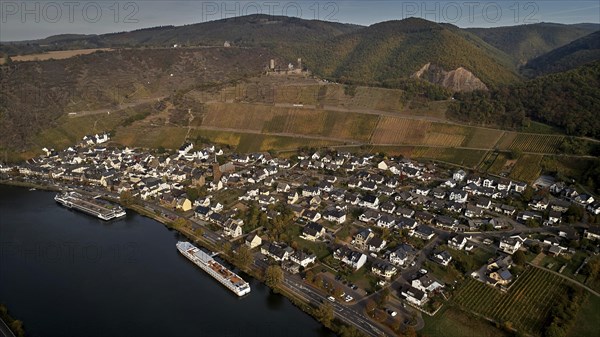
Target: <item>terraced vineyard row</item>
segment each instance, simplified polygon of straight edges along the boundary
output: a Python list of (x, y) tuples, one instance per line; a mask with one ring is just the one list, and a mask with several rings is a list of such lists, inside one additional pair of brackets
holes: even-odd
[(549, 311), (562, 287), (563, 280), (558, 276), (540, 269), (531, 267), (513, 282), (516, 282), (506, 294), (479, 281), (471, 279), (455, 294), (455, 302), (465, 309), (482, 315), (498, 322), (511, 322), (516, 329), (539, 337), (547, 320)]
[(432, 122), (392, 117), (382, 117), (377, 126), (372, 138), (372, 143), (377, 144), (419, 144), (423, 143), (428, 130)]
[(555, 153), (559, 152), (560, 145), (563, 141), (564, 137), (560, 136), (544, 135), (540, 135), (518, 134), (512, 143), (509, 147), (510, 150), (519, 150), (523, 152), (546, 153)]

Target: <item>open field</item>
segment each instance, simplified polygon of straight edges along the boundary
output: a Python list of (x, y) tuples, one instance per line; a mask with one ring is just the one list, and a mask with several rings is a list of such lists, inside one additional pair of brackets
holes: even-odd
[[(53, 59), (67, 59), (76, 56), (81, 55), (85, 55), (93, 53), (99, 51), (104, 51), (106, 52), (114, 50), (110, 48), (98, 48), (96, 49), (84, 49), (74, 50), (56, 51), (52, 51), (45, 53), (16, 56), (10, 57), (14, 62), (41, 61)], [(4, 64), (5, 60), (1, 58), (0, 64)]]
[(550, 309), (556, 300), (556, 295), (562, 292), (563, 279), (558, 276), (537, 268), (529, 268), (520, 275), (507, 293), (503, 293), (474, 279), (467, 281), (457, 292), (454, 297), (455, 302), (465, 309), (499, 322), (510, 322), (516, 329), (536, 336), (540, 336), (547, 320)]
[(464, 311), (454, 306), (445, 305), (435, 316), (431, 317), (427, 315), (422, 315), (426, 325), (420, 332), (423, 336), (434, 337), (507, 337), (511, 335), (498, 328), (490, 322), (482, 318)]

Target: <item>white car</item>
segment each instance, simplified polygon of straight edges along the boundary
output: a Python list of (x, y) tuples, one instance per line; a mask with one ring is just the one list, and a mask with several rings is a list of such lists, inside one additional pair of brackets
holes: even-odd
[(327, 299), (332, 302), (335, 302), (335, 298), (331, 296), (330, 295)]
[(387, 312), (390, 316), (395, 317), (397, 314), (397, 312), (391, 309), (388, 309)]
[(346, 295), (345, 298), (345, 302), (349, 302), (353, 300), (353, 297), (349, 295)]

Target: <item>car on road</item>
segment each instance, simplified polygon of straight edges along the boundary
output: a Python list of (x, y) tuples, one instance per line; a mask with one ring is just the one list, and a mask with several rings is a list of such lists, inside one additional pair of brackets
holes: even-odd
[(353, 300), (353, 297), (349, 295), (346, 295), (344, 299), (346, 301), (344, 302), (349, 302)]
[(388, 308), (386, 311), (391, 317), (395, 317), (397, 314), (397, 312), (393, 310)]
[(328, 300), (332, 302), (335, 302), (335, 298), (332, 296), (330, 296), (326, 298), (328, 299)]

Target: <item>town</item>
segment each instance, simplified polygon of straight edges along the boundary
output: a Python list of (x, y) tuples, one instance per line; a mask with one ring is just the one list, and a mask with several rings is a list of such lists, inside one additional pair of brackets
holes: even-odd
[[(501, 177), (484, 175), (439, 163), (417, 161), (364, 150), (358, 153), (329, 149), (304, 149), (281, 156), (268, 152), (241, 154), (210, 144), (185, 143), (177, 151), (123, 148), (110, 145), (110, 134), (102, 133), (84, 137), (81, 142), (62, 151), (44, 148), (45, 154), (18, 165), (0, 165), (0, 178), (7, 183), (22, 183), (65, 191), (71, 190), (113, 201), (163, 222), (204, 246), (219, 250), (238, 268), (263, 277), (268, 285), (315, 308), (314, 316), (328, 326), (335, 318), (368, 336), (423, 330), (426, 317), (433, 317), (451, 299), (472, 311), (483, 311), (483, 315), (492, 319), (513, 312), (486, 313), (484, 307), (469, 300), (469, 289), (508, 294), (513, 286), (525, 286), (534, 273), (546, 271), (558, 279), (568, 279), (593, 293), (585, 281), (597, 278), (600, 227), (592, 225), (600, 222), (600, 202), (574, 184), (543, 177), (531, 185)], [(535, 332), (536, 326), (510, 318), (511, 329)], [(541, 292), (535, 300), (546, 299)]]

